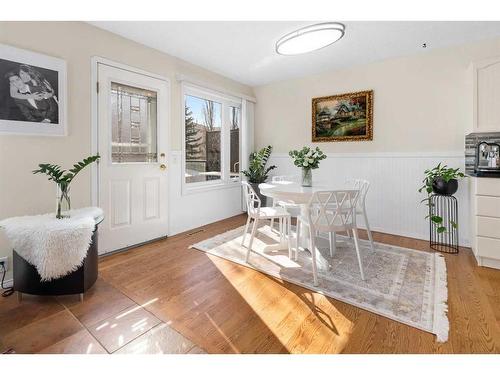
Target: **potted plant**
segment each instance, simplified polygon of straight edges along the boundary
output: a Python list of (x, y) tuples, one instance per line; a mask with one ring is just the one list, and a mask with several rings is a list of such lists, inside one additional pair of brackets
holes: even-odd
[(70, 196), (70, 184), (76, 175), (87, 166), (98, 160), (100, 156), (95, 154), (94, 156), (90, 156), (75, 164), (73, 166), (69, 171), (62, 169), (59, 165), (42, 163), (38, 165), (39, 169), (32, 171), (34, 174), (41, 173), (45, 174), (49, 177), (48, 180), (54, 181), (57, 185), (56, 216), (59, 220), (70, 215), (66, 212), (71, 209)]
[[(458, 179), (465, 177), (465, 174), (461, 172), (459, 168), (450, 168), (446, 165), (442, 165), (439, 163), (436, 167), (424, 171), (425, 178), (422, 181), (423, 185), (418, 189), (419, 193), (425, 190), (428, 196), (421, 201), (426, 203), (428, 207), (430, 204), (430, 197), (432, 193), (440, 195), (445, 195), (450, 196), (456, 193), (458, 189)], [(437, 215), (431, 216), (431, 220), (437, 227), (437, 233), (443, 233), (448, 229), (443, 224), (443, 218)], [(451, 221), (451, 225), (456, 228), (457, 223)], [(428, 218), (429, 214), (425, 217)]]
[(302, 186), (312, 186), (312, 170), (319, 168), (319, 162), (327, 157), (317, 146), (314, 150), (306, 146), (299, 150), (293, 150), (288, 153), (292, 158), (294, 162), (294, 165), (302, 169)]
[(272, 146), (269, 145), (256, 152), (251, 153), (249, 157), (249, 165), (248, 170), (242, 171), (243, 175), (247, 177), (248, 181), (261, 200), (262, 207), (266, 205), (266, 197), (261, 194), (258, 185), (267, 181), (268, 175), (270, 171), (276, 168), (275, 164), (266, 168), (267, 163), (272, 151)]

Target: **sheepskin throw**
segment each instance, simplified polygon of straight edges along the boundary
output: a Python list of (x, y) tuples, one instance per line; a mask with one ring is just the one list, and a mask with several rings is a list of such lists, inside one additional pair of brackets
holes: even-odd
[(71, 217), (58, 220), (53, 213), (43, 215), (15, 217), (0, 221), (0, 227), (4, 228), (6, 234), (16, 252), (29, 263), (35, 266), (43, 281), (48, 281), (62, 277), (77, 269), (83, 263), (90, 245), (97, 218), (103, 217), (103, 211), (97, 206), (69, 211)]

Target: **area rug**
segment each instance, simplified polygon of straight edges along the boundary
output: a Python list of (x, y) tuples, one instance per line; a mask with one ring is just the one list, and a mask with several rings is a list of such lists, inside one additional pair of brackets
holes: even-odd
[[(279, 242), (278, 234), (267, 225), (259, 227), (248, 264), (245, 260), (247, 248), (240, 245), (244, 227), (235, 229), (195, 244), (191, 247), (254, 269), (269, 275), (323, 294), (330, 297), (436, 335), (439, 342), (445, 342), (448, 338), (449, 324), (447, 316), (447, 281), (445, 261), (443, 255), (378, 243), (374, 243), (374, 250), (371, 249), (368, 241), (360, 240), (361, 255), (365, 274), (365, 281), (361, 280), (356, 254), (352, 239), (337, 235), (337, 247), (333, 257), (330, 257), (328, 241), (318, 238), (318, 268), (319, 286), (313, 286), (312, 264), (310, 252), (301, 250), (297, 261), (288, 259), (288, 250), (276, 250), (271, 245)], [(250, 234), (246, 238), (245, 245), (248, 245)]]

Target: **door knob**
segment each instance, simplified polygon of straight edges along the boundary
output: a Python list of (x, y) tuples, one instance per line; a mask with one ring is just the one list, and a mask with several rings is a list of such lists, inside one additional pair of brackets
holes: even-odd
[(161, 164), (160, 167), (161, 170), (166, 170), (166, 168), (167, 168), (165, 164)]

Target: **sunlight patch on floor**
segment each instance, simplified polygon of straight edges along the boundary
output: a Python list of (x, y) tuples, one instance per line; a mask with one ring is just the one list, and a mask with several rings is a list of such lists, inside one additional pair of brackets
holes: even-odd
[[(331, 347), (334, 352), (341, 352), (348, 342), (353, 329), (354, 324), (337, 309), (328, 298), (321, 294), (310, 291), (302, 292), (298, 291), (294, 292), (285, 287), (288, 295), (295, 294), (290, 298), (280, 298), (281, 292), (274, 288), (264, 288), (262, 283), (277, 283), (283, 288), (285, 283), (282, 279), (276, 279), (254, 270), (247, 270), (251, 272), (258, 272), (257, 276), (248, 276), (257, 278), (257, 282), (241, 279), (240, 274), (247, 272), (239, 264), (236, 268), (228, 266), (228, 261), (214, 256), (209, 257), (214, 265), (239, 294), (275, 337), (286, 348), (295, 352), (307, 352), (307, 347), (301, 348), (290, 348), (286, 345), (291, 336), (289, 332), (281, 326), (284, 319), (291, 319), (286, 315), (279, 315), (282, 311), (289, 312), (294, 311), (302, 316), (297, 320), (295, 330), (300, 330), (310, 314), (314, 315), (314, 324), (320, 324), (319, 329), (301, 332), (305, 340), (313, 342), (319, 334), (323, 340), (332, 342)], [(237, 350), (213, 320), (205, 313), (207, 317), (225, 340), (230, 344), (233, 349)], [(297, 264), (291, 260), (290, 263)]]

